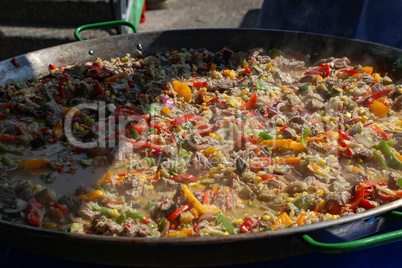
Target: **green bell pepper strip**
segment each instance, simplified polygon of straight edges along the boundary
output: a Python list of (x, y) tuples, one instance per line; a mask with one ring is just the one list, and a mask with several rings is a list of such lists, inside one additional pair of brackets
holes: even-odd
[(223, 212), (217, 212), (219, 213), (215, 214), (215, 217), (214, 217), (217, 223), (226, 231), (230, 234), (235, 234), (235, 228), (226, 218), (222, 213)]
[(17, 154), (23, 154), (23, 152), (19, 150), (14, 150), (9, 148), (4, 145), (5, 144), (0, 143), (0, 150), (5, 152)]
[(6, 156), (4, 156), (1, 158), (1, 162), (7, 166), (10, 167), (14, 166), (13, 165), (13, 163), (11, 159)]
[[(394, 139), (390, 138), (390, 139), (385, 141), (384, 139), (384, 142), (390, 147), (391, 147), (395, 145), (396, 143), (396, 141)], [(375, 149), (380, 149), (379, 146), (379, 144), (377, 144), (372, 147)]]
[(307, 143), (307, 137), (310, 135), (311, 129), (307, 127), (306, 129), (305, 127), (305, 129), (302, 136), (300, 140), (300, 143), (304, 145)]
[(265, 132), (260, 132), (259, 136), (263, 139), (265, 140), (269, 140), (273, 139), (273, 137), (267, 133)]
[(380, 143), (379, 141), (378, 147), (382, 152), (384, 155), (388, 165), (393, 168), (400, 169), (402, 168), (402, 162), (397, 158), (395, 154), (390, 147), (385, 141), (381, 141)]
[(92, 207), (93, 212), (94, 211), (101, 212), (103, 215), (104, 216), (108, 218), (112, 218), (111, 212), (108, 208), (104, 207)]
[(258, 208), (259, 206), (255, 204), (254, 204), (250, 201), (247, 203), (248, 207), (254, 208)]
[(160, 224), (158, 229), (159, 229), (160, 232), (165, 228), (166, 224), (170, 224), (166, 218), (164, 218)]
[(138, 219), (141, 222), (145, 219), (143, 215), (142, 214), (138, 212), (126, 211), (126, 215), (127, 219), (129, 217), (134, 219)]
[(373, 151), (374, 156), (377, 158), (380, 164), (381, 170), (388, 170), (388, 167), (386, 163), (385, 159), (379, 152), (375, 151)]

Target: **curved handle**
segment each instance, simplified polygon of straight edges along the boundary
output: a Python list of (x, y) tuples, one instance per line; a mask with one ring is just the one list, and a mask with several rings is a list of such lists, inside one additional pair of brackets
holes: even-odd
[[(316, 241), (313, 238), (306, 234), (302, 235), (300, 238), (306, 243), (309, 248), (318, 252), (327, 253), (335, 253), (348, 252), (367, 248), (391, 242), (396, 241), (402, 239), (402, 230), (399, 230), (390, 232), (369, 237), (360, 239), (354, 241), (338, 243), (324, 243)], [(402, 220), (402, 212), (393, 211), (392, 212), (385, 214), (384, 217), (398, 220)]]
[(89, 29), (98, 28), (108, 27), (120, 25), (125, 25), (132, 28), (134, 32), (135, 33), (139, 32), (138, 31), (137, 27), (132, 23), (128, 21), (120, 20), (115, 20), (117, 21), (112, 21), (106, 22), (96, 23), (79, 26), (79, 27), (75, 29), (74, 34), (75, 38), (79, 41), (81, 41), (83, 40), (80, 36), (79, 34), (81, 31)]

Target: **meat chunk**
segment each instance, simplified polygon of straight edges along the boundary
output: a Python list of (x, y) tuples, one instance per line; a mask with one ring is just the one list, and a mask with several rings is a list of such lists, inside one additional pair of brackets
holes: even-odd
[(98, 219), (95, 219), (92, 224), (92, 228), (91, 228), (94, 234), (102, 235), (111, 236), (119, 235), (123, 228), (122, 226), (112, 220), (105, 217), (106, 216), (102, 216)]
[(213, 81), (209, 84), (207, 88), (209, 92), (222, 91), (228, 90), (230, 89), (236, 85), (236, 82), (228, 77), (225, 79), (221, 80)]
[(392, 109), (396, 111), (400, 111), (402, 108), (402, 95), (398, 97), (397, 97), (393, 103), (392, 104)]
[(78, 208), (77, 213), (80, 217), (81, 217), (86, 220), (92, 220), (96, 218), (100, 215), (100, 212), (93, 211), (92, 206), (97, 204), (90, 202), (83, 202), (83, 204), (82, 202)]
[(150, 229), (146, 224), (142, 224), (136, 219), (128, 218), (121, 233), (122, 236), (131, 237), (146, 237), (151, 235), (151, 233)]
[(305, 104), (306, 109), (312, 112), (322, 109), (324, 107), (324, 103), (321, 101), (317, 99), (308, 99)]
[(226, 194), (222, 192), (220, 192), (216, 195), (215, 195), (211, 201), (211, 204), (216, 206), (220, 208), (223, 211), (227, 210), (226, 209)]
[(400, 188), (398, 184), (398, 179), (399, 177), (397, 172), (391, 172), (388, 177), (387, 184), (390, 189), (395, 190), (400, 190)]
[(74, 212), (79, 208), (80, 204), (80, 203), (75, 195), (69, 194), (65, 194), (67, 195), (64, 195), (58, 199), (58, 203), (59, 203), (66, 206), (70, 211)]
[(146, 195), (147, 191), (142, 180), (140, 176), (134, 174), (130, 176), (127, 176), (121, 186), (121, 190), (122, 194), (126, 197), (126, 200), (135, 200), (139, 197), (143, 195)]
[(353, 186), (362, 183), (366, 180), (367, 180), (367, 176), (360, 172), (356, 173), (354, 173), (350, 175), (346, 178), (346, 181), (350, 183)]
[(358, 147), (358, 148), (353, 149), (353, 157), (355, 158), (359, 158), (365, 161), (371, 161), (369, 160), (373, 159), (373, 154), (372, 150), (366, 148), (362, 148)]
[(58, 114), (54, 114), (56, 115), (51, 115), (46, 117), (45, 122), (46, 126), (52, 128), (54, 128), (57, 124), (61, 118)]
[(151, 219), (155, 221), (156, 222), (160, 222), (165, 218), (166, 218), (176, 210), (176, 207), (173, 201), (174, 200), (165, 200), (158, 205), (158, 206), (153, 207), (150, 211), (150, 213)]
[(0, 123), (0, 128), (3, 132), (1, 133), (8, 134), (16, 136), (21, 134), (20, 127), (19, 129), (19, 124), (16, 122), (11, 120), (7, 120)]
[(164, 178), (160, 178), (156, 183), (155, 186), (155, 190), (158, 192), (166, 192), (176, 190), (179, 188), (180, 184), (172, 180)]
[(282, 133), (283, 139), (289, 139), (296, 140), (298, 136), (296, 131), (294, 129), (290, 128), (285, 128)]
[(344, 58), (338, 58), (333, 61), (334, 65), (334, 69), (341, 69), (345, 68), (351, 63), (350, 60), (346, 57), (342, 57)]
[(341, 191), (331, 192), (326, 195), (326, 199), (329, 201), (334, 201), (338, 204), (340, 205), (344, 205), (351, 199), (351, 195), (348, 191), (344, 190), (345, 191)]
[(17, 195), (12, 187), (10, 185), (8, 186), (0, 189), (0, 203), (4, 204), (9, 207), (13, 206), (17, 197)]
[(249, 55), (247, 56), (247, 60), (251, 60), (254, 59), (260, 54), (264, 52), (264, 49), (262, 48), (257, 48), (253, 49), (249, 51)]
[(295, 130), (298, 135), (302, 135), (301, 134), (304, 130), (307, 123), (306, 119), (300, 116), (294, 116), (288, 120), (288, 126), (293, 129)]
[(291, 71), (304, 70), (305, 68), (305, 62), (300, 60), (292, 59), (284, 57), (281, 55), (275, 61), (280, 69), (286, 71)]

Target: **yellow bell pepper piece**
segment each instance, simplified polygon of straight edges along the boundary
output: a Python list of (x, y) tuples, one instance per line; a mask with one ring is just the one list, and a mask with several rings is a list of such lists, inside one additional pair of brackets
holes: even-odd
[(359, 168), (354, 166), (352, 169), (353, 174), (354, 173), (356, 173), (360, 172), (364, 174), (363, 170), (362, 170)]
[(73, 107), (67, 107), (69, 108), (65, 108), (60, 112), (63, 116), (67, 116), (67, 114), (69, 118), (73, 118), (78, 116), (80, 115), (80, 111), (77, 108)]
[(63, 123), (61, 119), (60, 119), (55, 127), (53, 131), (53, 137), (58, 140), (60, 140), (62, 138), (63, 134)]
[(208, 157), (213, 154), (217, 151), (215, 148), (211, 147), (209, 148), (204, 150), (201, 152), (205, 155), (204, 156)]
[(280, 229), (285, 228), (294, 223), (293, 222), (292, 220), (291, 220), (286, 212), (285, 212), (278, 216), (278, 217), (275, 222), (271, 227), (272, 229), (277, 230), (275, 229)]
[(306, 145), (302, 144), (301, 143), (292, 141), (289, 145), (289, 149), (298, 150), (298, 151), (302, 151), (304, 150)]
[(183, 183), (183, 191), (193, 205), (195, 209), (196, 209), (202, 214), (211, 213), (209, 212), (216, 213), (217, 213), (221, 211), (219, 208), (219, 207), (212, 205), (203, 205), (194, 195), (190, 190), (187, 185), (184, 185)]
[(291, 139), (287, 139), (277, 140), (271, 139), (273, 140), (264, 140), (259, 144), (263, 145), (265, 144), (269, 146), (270, 147), (274, 147), (289, 148), (289, 146), (292, 141)]
[(21, 169), (25, 169), (25, 170), (29, 169), (38, 168), (48, 164), (49, 160), (45, 159), (31, 159), (33, 160), (23, 161), (20, 162), (18, 167)]
[(364, 72), (370, 75), (371, 75), (373, 71), (373, 67), (367, 66), (365, 67), (364, 68)]
[(87, 193), (88, 194), (78, 196), (77, 200), (78, 199), (80, 201), (89, 202), (87, 201), (92, 201), (98, 198), (103, 196), (104, 195), (103, 191), (99, 190), (94, 190), (94, 191)]
[(227, 76), (232, 80), (235, 80), (235, 74), (233, 70), (223, 70), (223, 74)]
[(173, 81), (172, 84), (172, 86), (174, 90), (177, 94), (177, 97), (183, 97), (186, 102), (190, 103), (192, 95), (190, 87), (186, 84), (178, 81)]
[(305, 149), (305, 145), (302, 144), (298, 142), (296, 142), (290, 139), (284, 139), (280, 140), (264, 140), (259, 143), (262, 145), (266, 144), (270, 147), (274, 147), (291, 149), (301, 151)]
[(370, 112), (371, 112), (378, 117), (382, 118), (386, 117), (389, 110), (389, 108), (385, 105), (378, 101), (374, 101), (370, 106), (369, 108)]
[(167, 115), (171, 113), (170, 109), (167, 107), (165, 107), (161, 109), (161, 113), (164, 115)]
[(122, 73), (117, 74), (105, 79), (104, 81), (107, 82), (113, 82), (118, 79), (124, 79), (126, 77), (125, 73), (122, 72)]

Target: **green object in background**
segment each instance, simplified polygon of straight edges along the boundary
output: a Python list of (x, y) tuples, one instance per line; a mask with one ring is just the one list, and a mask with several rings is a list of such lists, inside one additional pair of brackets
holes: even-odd
[(97, 28), (110, 27), (121, 25), (125, 25), (129, 27), (133, 30), (134, 33), (138, 32), (137, 26), (130, 22), (121, 20), (115, 20), (117, 21), (113, 21), (98, 23), (88, 24), (80, 26), (74, 31), (74, 35), (75, 37), (78, 41), (82, 41), (83, 39), (79, 36), (80, 32), (84, 30)]

